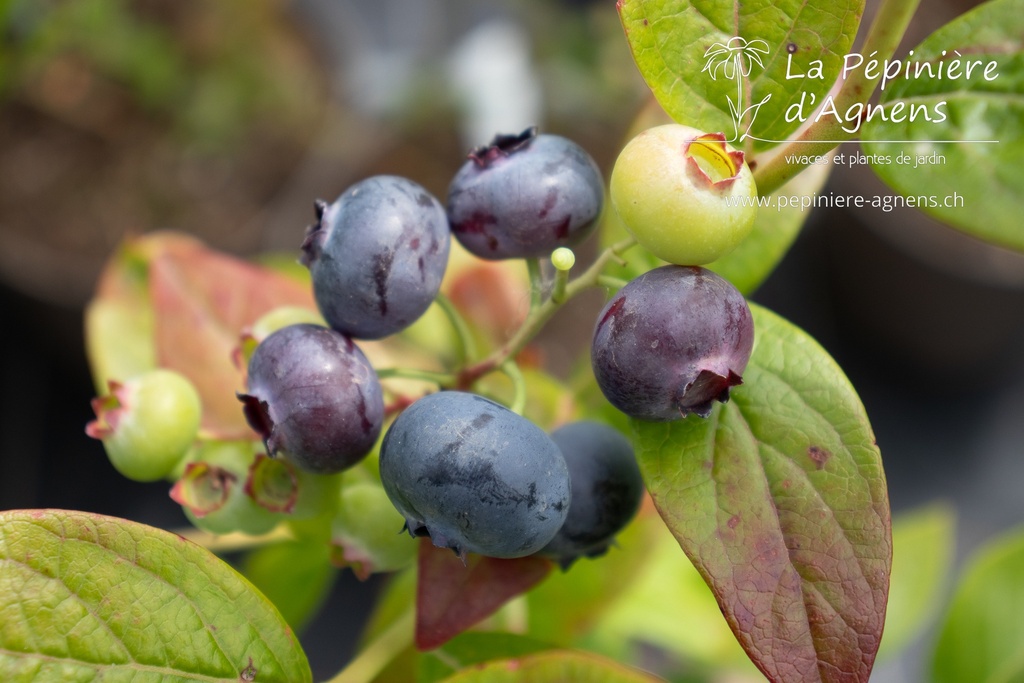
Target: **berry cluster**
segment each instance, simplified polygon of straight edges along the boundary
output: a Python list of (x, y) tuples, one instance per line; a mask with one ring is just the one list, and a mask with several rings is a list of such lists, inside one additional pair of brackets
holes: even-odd
[[(540, 554), (567, 566), (581, 556), (600, 556), (638, 509), (644, 486), (630, 444), (617, 430), (593, 421), (572, 422), (549, 434), (523, 416), (473, 391), (481, 377), (502, 363), (480, 363), (450, 375), (459, 379), (402, 407), (381, 440), (388, 413), (379, 376), (357, 343), (397, 335), (422, 316), (438, 296), (448, 263), (452, 235), (469, 253), (487, 260), (551, 258), (558, 274), (549, 302), (564, 296), (575, 247), (593, 232), (604, 205), (603, 179), (594, 161), (575, 142), (529, 129), (518, 135), (502, 135), (472, 152), (451, 181), (446, 206), (415, 182), (396, 176), (373, 176), (350, 187), (332, 203), (316, 201), (316, 218), (301, 246), (301, 262), (308, 267), (319, 317), (301, 309), (276, 309), (253, 325), (238, 354), (247, 366), (247, 391), (238, 395), (246, 421), (262, 439), (265, 455), (252, 442), (196, 441), (201, 406), (186, 379), (162, 369), (113, 388), (111, 396), (97, 400), (97, 419), (89, 433), (103, 440), (117, 468), (140, 480), (177, 479), (171, 494), (197, 526), (215, 532), (266, 533), (287, 514), (291, 520), (330, 515), (332, 536), (345, 546), (344, 563), (380, 570), (399, 567), (409, 556), (376, 527), (394, 525), (465, 557), (468, 552), (504, 559)], [(600, 314), (593, 337), (592, 358), (596, 382), (613, 405), (638, 420), (665, 420), (709, 415), (714, 400), (725, 401), (745, 368), (754, 338), (751, 317), (743, 297), (724, 279), (693, 264), (658, 267), (622, 287)], [(637, 240), (674, 264), (694, 251), (660, 249), (660, 242), (686, 241), (686, 195), (664, 184), (635, 182), (630, 143), (611, 177), (613, 204)], [(737, 158), (715, 137), (691, 135), (676, 159), (682, 175), (732, 172), (737, 178), (686, 182), (713, 193), (742, 186)], [(339, 484), (332, 476), (360, 464), (379, 442), (379, 475)], [(651, 225), (650, 203), (683, 226)], [(675, 131), (650, 135), (643, 144), (676, 145)], [(702, 259), (729, 247), (703, 239)], [(731, 219), (725, 244), (750, 226)], [(663, 212), (666, 202), (683, 202), (673, 214)]]

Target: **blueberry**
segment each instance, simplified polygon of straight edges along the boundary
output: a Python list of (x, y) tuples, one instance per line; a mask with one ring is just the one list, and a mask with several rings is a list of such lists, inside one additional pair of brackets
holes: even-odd
[(562, 426), (551, 433), (551, 438), (561, 450), (568, 466), (572, 495), (568, 516), (556, 536), (542, 549), (541, 554), (557, 560), (564, 568), (581, 556), (596, 557), (606, 552), (614, 537), (636, 514), (642, 498), (644, 486), (631, 444), (620, 432), (604, 424), (590, 421), (579, 421)]
[(429, 536), (436, 547), (448, 547), (464, 558), (467, 551), (498, 558), (513, 558), (533, 554), (549, 542), (564, 522), (569, 506), (570, 492), (569, 475), (564, 458), (555, 443), (535, 424), (498, 404), (475, 394), (451, 391), (432, 394), (418, 400), (400, 414), (386, 434), (380, 450), (380, 475), (387, 495), (406, 521), (406, 528), (413, 536)]
[(136, 481), (149, 482), (170, 476), (196, 440), (201, 423), (201, 400), (192, 383), (181, 374), (167, 369), (154, 369), (122, 382), (110, 381), (108, 394), (96, 398), (92, 403), (97, 418), (86, 426), (87, 435), (102, 440), (110, 462), (121, 474)]
[(370, 452), (381, 430), (384, 408), (381, 388), (375, 372), (359, 348), (346, 336), (324, 327), (310, 324), (294, 324), (273, 333), (257, 346), (248, 366), (248, 393), (239, 395), (248, 423), (262, 436), (271, 455), (280, 455), (304, 470), (321, 474), (334, 473), (350, 467)]
[(456, 174), (449, 187), (448, 214), (453, 234), (467, 250), (479, 257), (490, 260), (546, 256), (559, 247), (577, 245), (593, 231), (603, 203), (604, 184), (600, 171), (591, 157), (577, 144), (563, 137), (552, 135), (538, 135), (534, 127), (517, 136), (496, 136), (489, 146), (478, 148)]
[(757, 191), (751, 170), (744, 160), (744, 154), (727, 145), (722, 133), (708, 134), (680, 124), (667, 124), (646, 130), (630, 141), (619, 155), (610, 178), (610, 201), (625, 227), (647, 249), (660, 259), (679, 265), (701, 265), (717, 260), (737, 247), (752, 230), (757, 212)]
[(669, 265), (647, 272), (623, 287), (608, 303), (599, 316), (592, 343), (592, 366), (598, 384), (605, 396), (616, 408), (635, 418), (654, 421), (677, 420), (691, 413), (707, 418), (715, 400), (726, 402), (731, 387), (740, 384), (753, 346), (754, 332), (752, 316), (744, 297), (727, 281), (705, 268)]
[(398, 332), (410, 325), (423, 314), (437, 295), (447, 264), (450, 245), (450, 232), (445, 211), (437, 199), (413, 181), (395, 176), (375, 176), (357, 183), (344, 192), (333, 204), (317, 203), (318, 222), (311, 227), (302, 246), (304, 263), (311, 271), (315, 299), (322, 315), (331, 327), (347, 335), (361, 339), (378, 339)]

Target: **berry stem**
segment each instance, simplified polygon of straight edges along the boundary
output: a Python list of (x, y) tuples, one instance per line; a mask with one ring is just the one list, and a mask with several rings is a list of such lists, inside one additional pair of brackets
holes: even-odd
[(518, 365), (514, 360), (509, 359), (502, 364), (501, 371), (511, 380), (514, 390), (513, 398), (509, 409), (519, 415), (523, 415), (527, 398), (527, 389), (526, 382)]
[(541, 264), (540, 260), (536, 258), (525, 259), (528, 270), (530, 291), (530, 312), (536, 311), (543, 303), (544, 283)]
[[(844, 123), (834, 117), (826, 116), (807, 127), (796, 140), (777, 148), (760, 160), (753, 174), (758, 191), (762, 196), (772, 193), (798, 174), (809, 163), (792, 163), (785, 160), (795, 155), (806, 160), (826, 154), (840, 141), (851, 140), (856, 135), (843, 129)], [(864, 55), (875, 55), (880, 64), (892, 57), (917, 9), (920, 0), (882, 0), (859, 52)], [(834, 99), (836, 111), (848, 111), (851, 106), (868, 102), (881, 77), (881, 71), (873, 78), (866, 78), (867, 69), (856, 69), (842, 84)]]
[(557, 304), (563, 304), (566, 300), (566, 291), (569, 280), (569, 270), (556, 269), (555, 275), (555, 279), (551, 295), (551, 300)]
[(604, 269), (611, 260), (621, 259), (621, 253), (636, 244), (635, 239), (631, 237), (607, 247), (590, 266), (579, 276), (566, 284), (564, 294), (560, 301), (550, 298), (531, 310), (527, 318), (511, 340), (480, 362), (465, 368), (459, 374), (458, 386), (470, 387), (477, 379), (499, 368), (508, 360), (515, 357), (536, 335), (552, 317), (559, 308), (578, 294), (588, 288), (597, 285)]
[(613, 276), (602, 275), (597, 278), (597, 285), (616, 291), (621, 289), (628, 283), (624, 280)]
[(268, 533), (256, 536), (238, 532), (218, 535), (195, 528), (177, 529), (174, 533), (214, 553), (224, 553), (240, 551), (264, 546), (273, 543), (295, 539), (294, 535), (286, 525), (280, 525)]
[(414, 609), (410, 608), (396, 619), (353, 660), (342, 670), (325, 683), (369, 683), (400, 653), (412, 644), (415, 618)]
[(455, 374), (412, 368), (396, 368), (380, 369), (376, 371), (379, 379), (399, 378), (426, 381), (443, 386), (450, 386), (458, 380)]
[(452, 301), (445, 295), (439, 292), (435, 300), (448, 319), (460, 342), (460, 353), (459, 364), (463, 365), (477, 357), (477, 350), (473, 334), (465, 320)]

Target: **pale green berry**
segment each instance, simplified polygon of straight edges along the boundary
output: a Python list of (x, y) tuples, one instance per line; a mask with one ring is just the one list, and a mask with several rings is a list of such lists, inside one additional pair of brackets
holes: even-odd
[(672, 264), (694, 266), (712, 262), (734, 249), (752, 230), (757, 211), (756, 186), (743, 154), (727, 145), (721, 133), (705, 133), (690, 127), (677, 124), (667, 124), (646, 130), (627, 143), (615, 163), (610, 180), (610, 201), (625, 226), (638, 242), (656, 256)]
[(334, 564), (351, 567), (358, 577), (366, 579), (371, 573), (397, 570), (410, 564), (416, 555), (417, 541), (402, 532), (405, 520), (392, 505), (382, 487), (377, 482), (357, 482), (342, 487), (338, 508), (332, 524), (332, 556)]
[(286, 517), (282, 511), (272, 511), (256, 502), (245, 486), (257, 454), (258, 443), (247, 441), (236, 442), (207, 442), (194, 452), (195, 460), (188, 463), (181, 478), (176, 482), (170, 493), (172, 499), (181, 504), (187, 518), (199, 529), (216, 534), (239, 532), (256, 535), (268, 532)]
[(170, 476), (197, 438), (201, 416), (200, 397), (191, 382), (179, 373), (164, 369), (154, 369), (123, 382), (109, 381), (109, 394), (94, 399), (92, 404), (97, 417), (85, 427), (87, 434), (102, 441), (112, 465), (124, 476), (137, 481), (154, 481)]

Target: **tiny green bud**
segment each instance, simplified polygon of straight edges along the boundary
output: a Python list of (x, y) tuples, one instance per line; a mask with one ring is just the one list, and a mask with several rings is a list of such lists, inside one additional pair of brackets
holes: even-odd
[(554, 267), (560, 271), (568, 271), (575, 265), (575, 256), (573, 251), (566, 247), (559, 247), (552, 252), (551, 257), (551, 261)]
[(348, 484), (341, 489), (339, 503), (332, 525), (332, 562), (339, 566), (349, 566), (360, 579), (368, 578), (371, 573), (396, 570), (411, 564), (415, 557), (417, 544), (409, 535), (399, 533), (405, 520), (394, 508), (380, 484), (358, 482)]

